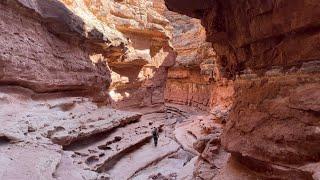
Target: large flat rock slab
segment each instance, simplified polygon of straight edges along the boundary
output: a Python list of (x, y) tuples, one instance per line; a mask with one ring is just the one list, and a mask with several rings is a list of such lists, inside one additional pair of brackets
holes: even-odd
[(116, 163), (114, 165), (107, 173), (109, 173), (110, 174), (112, 178), (119, 180), (124, 180), (129, 178), (139, 171), (155, 162), (156, 162), (171, 154), (179, 150), (179, 145), (173, 140), (169, 138), (160, 135), (158, 147), (154, 147), (154, 144), (151, 142), (145, 145), (131, 153), (123, 157)]
[(93, 171), (86, 169), (86, 167), (80, 164), (76, 164), (74, 163), (74, 159), (71, 157), (74, 155), (73, 152), (64, 151), (62, 154), (62, 157), (60, 162), (58, 166), (57, 167), (55, 174), (54, 172), (54, 177), (59, 180), (64, 180), (68, 179), (75, 180), (96, 180), (96, 179), (100, 180), (108, 177), (108, 175), (103, 173), (99, 174)]
[(195, 162), (197, 159), (197, 157), (194, 157), (189, 153), (183, 150), (179, 150), (178, 152), (171, 155), (165, 158), (159, 162), (152, 165), (146, 168), (135, 174), (135, 175), (132, 179), (136, 180), (149, 179), (156, 179), (156, 177), (165, 177), (169, 179), (171, 178), (174, 179), (192, 180), (193, 178), (193, 171)]
[(68, 150), (74, 151), (77, 155), (74, 159), (79, 163), (88, 165), (91, 169), (96, 171), (103, 172), (112, 167), (112, 165), (128, 153), (129, 153), (149, 142), (152, 137), (152, 133), (151, 133), (153, 126), (158, 128), (162, 126), (162, 121), (156, 119), (148, 119), (143, 116), (142, 120), (134, 123), (128, 124), (126, 126), (118, 128), (109, 133), (105, 133), (93, 138), (78, 142), (65, 148)]
[(108, 132), (117, 127), (125, 125), (138, 120), (141, 116), (141, 114), (137, 113), (123, 112), (105, 108), (103, 108), (98, 110), (95, 114), (91, 113), (87, 117), (88, 119), (83, 121), (79, 120), (71, 120), (63, 122), (55, 123), (52, 130), (48, 130), (48, 137), (55, 143), (62, 145), (68, 145), (75, 141), (90, 137), (100, 133), (104, 133)]
[(0, 162), (1, 166), (0, 171), (0, 179), (13, 179), (11, 180), (18, 179), (24, 179), (41, 180), (45, 179), (50, 180), (56, 179), (53, 176), (59, 163), (61, 158), (61, 154), (57, 152), (57, 149), (53, 148), (45, 147), (41, 145), (22, 143), (17, 144), (12, 144), (0, 145)]

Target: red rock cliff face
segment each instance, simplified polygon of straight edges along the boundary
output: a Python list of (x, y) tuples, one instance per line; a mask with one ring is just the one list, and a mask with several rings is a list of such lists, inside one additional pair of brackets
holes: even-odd
[[(193, 1), (165, 0), (169, 9), (195, 17), (200, 18), (207, 31), (207, 40), (211, 42), (218, 55), (218, 63), (222, 76), (234, 80), (235, 92), (235, 99), (222, 139), (223, 146), (241, 161), (258, 172), (265, 172), (260, 169), (269, 167), (273, 178), (289, 178), (298, 177), (304, 179), (317, 178), (317, 166), (313, 164), (320, 161), (320, 138), (318, 130), (320, 126), (320, 108), (320, 86), (319, 20), (320, 14), (318, 2), (310, 0), (278, 1), (243, 0), (239, 1)], [(275, 167), (279, 165), (286, 168)]]

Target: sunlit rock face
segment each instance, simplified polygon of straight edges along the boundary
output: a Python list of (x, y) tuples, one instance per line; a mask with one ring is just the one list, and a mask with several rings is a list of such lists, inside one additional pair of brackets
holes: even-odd
[(166, 84), (165, 97), (166, 101), (172, 103), (191, 106), (196, 107), (202, 110), (208, 111), (225, 121), (226, 116), (231, 108), (233, 101), (233, 96), (234, 92), (233, 85), (232, 81), (223, 80), (215, 81), (211, 79), (209, 75), (201, 74), (201, 70), (198, 68), (190, 68), (183, 67), (179, 68), (175, 68), (169, 69), (168, 75), (168, 79)]
[(109, 94), (112, 100), (112, 104), (116, 107), (133, 106), (142, 106), (159, 104), (163, 104), (163, 91), (168, 67), (173, 65), (175, 58), (175, 54), (169, 43), (171, 35), (171, 27), (168, 20), (167, 20), (153, 9), (153, 5), (151, 1), (145, 0), (105, 1), (88, 1), (84, 0), (72, 1), (63, 1), (69, 8), (76, 12), (85, 13), (86, 18), (94, 17), (105, 25), (114, 29), (121, 34), (128, 42), (125, 46), (125, 53), (115, 53), (107, 56), (107, 60), (112, 72), (112, 82)]
[[(119, 94), (131, 94), (122, 99), (123, 103), (115, 99), (111, 101), (114, 105), (146, 105), (163, 103), (163, 91), (166, 75), (167, 67), (172, 66), (176, 55), (168, 42), (171, 36), (169, 21), (152, 9), (152, 2), (144, 0), (136, 1), (113, 1), (55, 0), (51, 2), (23, 0), (3, 1), (1, 5), (1, 49), (1, 77), (0, 81), (4, 84), (12, 84), (27, 87), (39, 92), (64, 91), (106, 91), (113, 80), (111, 90)], [(119, 85), (120, 81), (116, 78), (111, 81), (111, 72), (127, 78), (129, 82)]]
[(263, 1), (257, 0), (252, 1), (246, 0), (238, 1), (226, 0), (199, 1), (165, 0), (169, 9), (195, 17), (200, 18), (207, 31), (207, 40), (211, 42), (218, 55), (217, 63), (220, 68), (222, 77), (234, 80), (234, 86), (235, 98), (226, 127), (222, 136), (222, 145), (236, 157), (241, 162), (265, 176), (266, 168), (270, 171), (267, 177), (288, 179), (298, 177), (305, 179), (318, 178), (319, 166), (315, 164), (320, 160), (319, 152), (320, 138), (318, 130), (320, 126), (319, 121), (320, 74), (319, 60), (320, 54), (319, 47), (319, 20), (320, 14), (318, 2), (306, 0)]

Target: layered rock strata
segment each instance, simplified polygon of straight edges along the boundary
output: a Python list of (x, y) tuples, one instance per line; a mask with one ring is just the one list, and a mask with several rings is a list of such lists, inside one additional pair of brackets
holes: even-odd
[[(319, 31), (319, 4), (314, 1), (261, 1), (257, 0), (253, 1), (244, 0), (240, 2), (230, 1), (193, 1), (165, 0), (169, 9), (195, 17), (200, 18), (207, 31), (207, 40), (211, 42), (218, 55), (218, 62), (222, 76), (234, 80), (235, 92), (235, 100), (229, 116), (227, 125), (222, 136), (222, 145), (243, 163), (259, 172), (261, 176), (286, 179), (291, 178), (295, 175), (302, 179), (318, 178), (317, 171), (319, 160), (319, 132), (319, 94), (320, 90), (319, 81), (319, 43), (318, 39)], [(250, 166), (255, 163), (259, 164), (259, 168)], [(271, 171), (266, 175), (266, 168)]]

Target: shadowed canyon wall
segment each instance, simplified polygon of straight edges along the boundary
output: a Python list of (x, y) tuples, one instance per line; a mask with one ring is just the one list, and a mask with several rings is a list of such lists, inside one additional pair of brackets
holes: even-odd
[(217, 63), (222, 76), (234, 81), (235, 100), (222, 136), (222, 146), (241, 162), (267, 177), (287, 179), (297, 177), (304, 179), (318, 178), (320, 154), (319, 144), (320, 112), (319, 106), (320, 100), (320, 81), (319, 20), (320, 14), (318, 1), (302, 0), (262, 1), (258, 0), (224, 1), (215, 0), (205, 1), (192, 1), (166, 0), (167, 7), (171, 10), (201, 19), (201, 23), (205, 26), (207, 39), (212, 45), (218, 56)]

